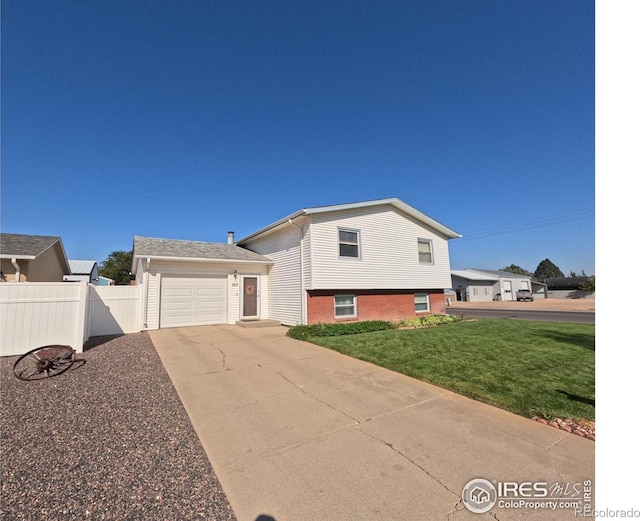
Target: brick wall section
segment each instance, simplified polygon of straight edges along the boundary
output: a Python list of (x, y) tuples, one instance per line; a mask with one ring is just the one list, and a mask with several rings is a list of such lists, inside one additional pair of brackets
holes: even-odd
[[(307, 291), (307, 324), (340, 322), (347, 321), (383, 320), (392, 321), (398, 321), (428, 314), (446, 314), (444, 292), (436, 290), (418, 290), (341, 290), (331, 291), (327, 290)], [(354, 293), (357, 297), (357, 318), (340, 318), (336, 319), (334, 315), (334, 295), (346, 295)], [(431, 311), (416, 313), (414, 307), (414, 293), (429, 293), (430, 297)]]

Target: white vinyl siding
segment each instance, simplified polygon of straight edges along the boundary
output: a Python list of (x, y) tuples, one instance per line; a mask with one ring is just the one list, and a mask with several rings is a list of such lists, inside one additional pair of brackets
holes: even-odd
[(265, 256), (274, 261), (269, 276), (269, 293), (270, 297), (269, 318), (277, 320), (286, 325), (295, 325), (303, 323), (303, 308), (301, 272), (301, 265), (308, 261), (308, 252), (301, 258), (300, 253), (301, 231), (297, 226), (289, 225), (283, 229), (276, 231), (258, 239), (248, 242), (245, 246), (249, 249)]
[[(360, 208), (313, 215), (310, 227), (312, 258), (312, 289), (439, 289), (451, 287), (448, 244), (443, 235), (404, 213), (388, 205), (377, 207)], [(339, 256), (336, 228), (360, 230), (360, 253), (362, 262), (347, 262)], [(421, 264), (416, 251), (418, 239), (431, 241), (433, 264)]]
[(160, 273), (156, 272), (155, 267), (153, 271), (150, 270), (146, 275), (147, 286), (143, 293), (146, 293), (146, 309), (143, 318), (143, 325), (145, 329), (159, 329), (159, 314), (160, 292)]

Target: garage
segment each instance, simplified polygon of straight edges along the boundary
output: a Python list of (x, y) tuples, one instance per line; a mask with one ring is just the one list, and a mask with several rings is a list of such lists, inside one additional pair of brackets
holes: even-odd
[[(233, 324), (242, 319), (249, 317), (253, 319), (268, 318), (268, 278), (273, 261), (267, 257), (234, 245), (231, 231), (227, 244), (142, 237), (134, 237), (132, 272), (135, 277), (135, 284), (141, 286), (142, 301), (141, 306), (142, 325), (144, 330), (163, 328), (196, 326), (218, 324)], [(241, 288), (247, 291), (247, 295), (241, 296)]]
[(175, 327), (218, 324), (227, 323), (227, 310), (226, 277), (206, 277), (172, 276), (162, 278), (161, 285), (161, 296), (160, 327)]

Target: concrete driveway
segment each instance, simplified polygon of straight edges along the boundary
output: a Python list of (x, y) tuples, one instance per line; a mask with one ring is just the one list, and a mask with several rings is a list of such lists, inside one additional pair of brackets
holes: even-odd
[(460, 499), (464, 486), (472, 479), (483, 478), (491, 482), (541, 482), (566, 486), (565, 491), (581, 490), (577, 498), (564, 497), (563, 501), (583, 501), (583, 481), (594, 481), (594, 442), (509, 413), (324, 348), (287, 338), (284, 326), (248, 329), (227, 325), (168, 329), (149, 332), (150, 336), (172, 380), (224, 490), (239, 520), (314, 521), (400, 520), (533, 519), (575, 519), (574, 508), (533, 508), (532, 498), (524, 508), (495, 507), (485, 514), (470, 513)]

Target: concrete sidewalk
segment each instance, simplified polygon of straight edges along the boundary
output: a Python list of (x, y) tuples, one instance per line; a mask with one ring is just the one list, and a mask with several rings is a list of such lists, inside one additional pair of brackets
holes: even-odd
[(234, 326), (205, 326), (151, 331), (150, 336), (178, 392), (206, 452), (239, 520), (254, 521), (263, 515), (279, 521), (438, 520), (519, 519), (523, 517), (548, 520), (575, 519), (574, 509), (541, 510), (495, 507), (486, 514), (471, 514), (461, 502), (462, 489), (473, 478), (484, 478), (492, 482), (519, 481), (576, 484), (594, 480), (594, 442), (506, 412), (336, 352), (285, 337), (286, 327), (245, 329)]

